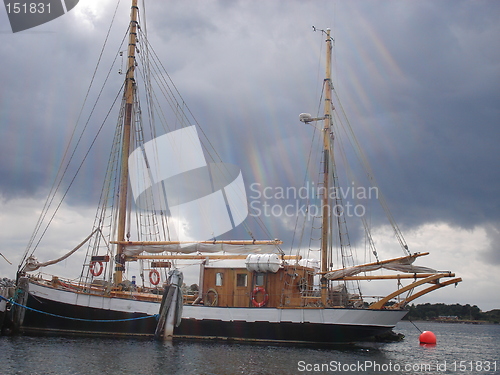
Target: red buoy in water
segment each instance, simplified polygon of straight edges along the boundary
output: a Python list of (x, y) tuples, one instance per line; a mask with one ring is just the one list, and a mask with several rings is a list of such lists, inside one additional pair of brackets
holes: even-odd
[(430, 331), (424, 331), (419, 337), (420, 343), (422, 344), (426, 344), (435, 345), (437, 341), (434, 333)]

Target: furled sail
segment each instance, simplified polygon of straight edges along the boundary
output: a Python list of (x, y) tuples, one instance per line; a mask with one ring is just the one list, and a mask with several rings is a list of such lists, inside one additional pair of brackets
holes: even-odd
[(436, 273), (437, 271), (433, 269), (421, 266), (416, 266), (412, 265), (416, 257), (425, 254), (415, 254), (410, 256), (374, 263), (366, 264), (335, 270), (325, 274), (325, 278), (329, 280), (335, 280), (356, 275), (360, 273), (374, 271), (382, 268), (406, 273)]
[(188, 245), (186, 244), (148, 244), (142, 245), (138, 244), (126, 245), (124, 247), (124, 254), (128, 256), (133, 256), (141, 254), (143, 252), (153, 253), (172, 252), (177, 252), (186, 254), (195, 253), (213, 253), (224, 252), (232, 254), (268, 253), (277, 252), (276, 244), (266, 244), (262, 245), (254, 244), (242, 244), (238, 245), (223, 243), (193, 243)]
[(66, 259), (82, 247), (95, 233), (100, 232), (100, 229), (96, 229), (85, 239), (73, 249), (64, 255), (56, 259), (49, 261), (40, 263), (36, 257), (32, 255), (27, 258), (23, 267), (23, 272), (31, 272), (36, 270), (42, 267), (44, 267), (58, 263)]

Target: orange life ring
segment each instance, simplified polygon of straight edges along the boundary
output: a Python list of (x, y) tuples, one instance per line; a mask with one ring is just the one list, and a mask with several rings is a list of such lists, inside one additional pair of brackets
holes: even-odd
[(160, 281), (160, 275), (158, 271), (156, 270), (151, 270), (149, 273), (149, 279), (152, 285), (158, 285)]
[[(104, 267), (102, 262), (100, 261), (92, 261), (90, 264), (90, 273), (94, 276), (98, 276), (102, 274)], [(99, 266), (99, 268), (95, 269), (96, 264), (100, 265)]]
[[(254, 307), (262, 307), (266, 305), (269, 299), (269, 296), (266, 291), (264, 287), (260, 286), (258, 286), (254, 288), (251, 295), (251, 301)], [(262, 292), (264, 296), (264, 298), (261, 302), (257, 302), (255, 298), (256, 296), (259, 292)]]

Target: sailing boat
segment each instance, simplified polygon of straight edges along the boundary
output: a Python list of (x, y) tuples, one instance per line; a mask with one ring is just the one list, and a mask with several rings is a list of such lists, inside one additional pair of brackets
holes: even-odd
[[(199, 126), (187, 123), (183, 100), (175, 101), (178, 96), (175, 86), (165, 81), (171, 90), (163, 95), (172, 103), (173, 114), (180, 114), (179, 126), (159, 136), (153, 131), (147, 136), (142, 114), (157, 111), (156, 96), (147, 88), (148, 111), (141, 110), (138, 91), (140, 75), (148, 83), (160, 77), (161, 62), (149, 65), (146, 59), (156, 57), (139, 22), (137, 0), (132, 0), (123, 96), (110, 164), (105, 180), (105, 188), (91, 234), (66, 255), (51, 261), (39, 262), (30, 248), (19, 267), (16, 298), (9, 300), (14, 328), (29, 333), (148, 337), (162, 339), (183, 338), (237, 340), (256, 342), (328, 344), (361, 340), (386, 332), (406, 315), (405, 304), (432, 290), (462, 281), (450, 273), (412, 265), (413, 261), (424, 254), (411, 254), (398, 230), (396, 234), (406, 253), (402, 257), (356, 265), (343, 263), (337, 269), (333, 265), (333, 224), (344, 226), (342, 215), (332, 215), (329, 191), (338, 183), (333, 156), (333, 119), (331, 64), (332, 40), (329, 29), (320, 31), (326, 36), (326, 67), (324, 113), (319, 117), (301, 113), (299, 121), (316, 126), (321, 123), (322, 145), (321, 200), (322, 214), (320, 256), (318, 260), (303, 259), (300, 250), (287, 256), (281, 247), (282, 241), (274, 239), (258, 240), (251, 235), (249, 240), (217, 240), (216, 236), (227, 232), (243, 223), (249, 214), (241, 170), (216, 159), (207, 162), (199, 136)], [(347, 286), (348, 282), (389, 278), (399, 282), (396, 291), (369, 304), (360, 292), (354, 294)], [(38, 270), (65, 259), (84, 247), (88, 249), (79, 279), (67, 280), (57, 276), (47, 277)], [(199, 282), (190, 290), (183, 285), (183, 274), (178, 266), (183, 261), (199, 263)], [(397, 271), (392, 275), (368, 275), (379, 268)], [(131, 276), (133, 267), (139, 267), (140, 281)], [(166, 114), (162, 113), (149, 122), (161, 121)], [(341, 252), (346, 248), (345, 238), (340, 238)], [(413, 281), (404, 287), (398, 287), (403, 280)], [(416, 287), (432, 284), (416, 293)], [(223, 264), (227, 259), (238, 264)], [(142, 57), (137, 56), (140, 42)], [(340, 206), (336, 196), (335, 208)]]

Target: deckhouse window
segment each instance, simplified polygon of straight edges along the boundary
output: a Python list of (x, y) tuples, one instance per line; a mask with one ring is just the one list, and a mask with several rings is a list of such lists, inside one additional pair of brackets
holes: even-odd
[(264, 284), (264, 273), (257, 273), (256, 276), (256, 280), (255, 285), (258, 286), (263, 286)]
[(215, 285), (218, 286), (222, 286), (223, 284), (223, 273), (219, 272), (217, 272), (216, 275)]
[(247, 285), (247, 274), (237, 274), (236, 282), (236, 286), (239, 287), (246, 287)]

